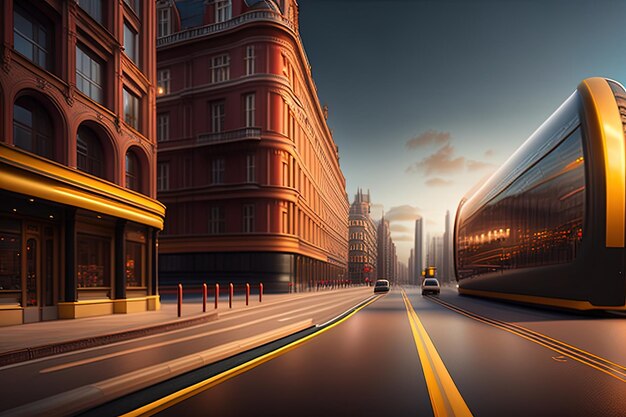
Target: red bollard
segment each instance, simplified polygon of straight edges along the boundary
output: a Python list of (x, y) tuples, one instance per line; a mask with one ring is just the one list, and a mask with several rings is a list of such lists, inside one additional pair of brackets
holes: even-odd
[(207, 287), (206, 283), (203, 283), (203, 312), (206, 312), (207, 298)]
[(246, 306), (250, 305), (249, 304), (250, 288), (250, 287), (249, 283), (246, 283)]
[(218, 307), (219, 291), (219, 283), (216, 283), (215, 286), (215, 309), (219, 308)]
[(182, 307), (183, 293), (183, 289), (182, 284), (179, 283), (178, 286), (178, 298), (177, 296), (178, 302), (177, 310), (178, 312), (178, 317), (181, 317), (182, 313)]
[(259, 285), (259, 300), (260, 304), (262, 301), (263, 289), (263, 285), (261, 282)]
[(229, 286), (229, 308), (232, 308), (232, 303), (234, 292), (234, 288), (233, 283), (230, 283)]

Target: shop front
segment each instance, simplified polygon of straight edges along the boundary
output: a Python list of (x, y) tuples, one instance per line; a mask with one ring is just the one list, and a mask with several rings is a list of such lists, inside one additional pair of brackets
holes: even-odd
[(154, 310), (159, 308), (157, 269), (157, 246), (158, 232), (162, 229), (165, 209), (160, 203), (143, 195), (81, 172), (8, 146), (0, 145), (0, 326), (39, 321)]

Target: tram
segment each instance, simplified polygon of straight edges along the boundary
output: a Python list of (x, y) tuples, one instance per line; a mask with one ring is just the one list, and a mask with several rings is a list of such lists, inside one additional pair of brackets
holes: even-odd
[(456, 214), (454, 233), (455, 272), (460, 293), (577, 310), (626, 310), (625, 244), (626, 224), (626, 156), (625, 139), (626, 117), (626, 92), (620, 83), (603, 78), (589, 78), (582, 81), (574, 92), (476, 192), (461, 201)]

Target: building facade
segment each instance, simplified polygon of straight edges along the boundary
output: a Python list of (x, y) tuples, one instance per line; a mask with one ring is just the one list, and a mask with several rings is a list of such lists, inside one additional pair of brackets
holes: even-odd
[(416, 285), (421, 285), (422, 281), (422, 273), (424, 269), (424, 257), (423, 234), (423, 218), (418, 216), (418, 217), (415, 221), (414, 253), (413, 260), (414, 264), (412, 277), (412, 283)]
[(327, 111), (319, 103), (309, 64), (298, 33), (298, 7), (295, 0), (246, 2), (242, 0), (198, 1), (157, 1), (157, 43), (159, 96), (157, 100), (157, 134), (159, 143), (158, 180), (158, 198), (168, 206), (168, 217), (160, 243), (160, 275), (164, 283), (235, 282), (262, 282), (269, 291), (299, 291), (315, 287), (320, 281), (347, 278), (349, 204), (345, 190), (345, 179), (340, 169), (338, 151), (326, 122)]
[(365, 194), (359, 189), (350, 208), (349, 219), (349, 280), (353, 283), (363, 283), (376, 280), (377, 276), (376, 265), (377, 267), (377, 233), (376, 226), (370, 216), (371, 204), (369, 191)]
[(133, 0), (121, 2), (97, 1), (7, 0), (2, 2), (3, 26), (0, 32), (2, 67), (0, 71), (0, 235), (0, 325), (16, 324), (35, 321), (158, 309), (156, 254), (158, 231), (162, 229), (165, 207), (156, 201), (155, 81), (156, 69), (154, 2)]

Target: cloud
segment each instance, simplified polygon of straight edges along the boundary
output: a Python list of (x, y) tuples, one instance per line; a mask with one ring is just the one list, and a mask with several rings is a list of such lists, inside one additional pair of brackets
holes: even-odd
[(414, 240), (414, 238), (410, 235), (403, 234), (401, 235), (393, 236), (392, 239), (395, 242), (413, 242)]
[(494, 156), (495, 155), (495, 151), (493, 149), (489, 149), (485, 151), (484, 154), (485, 157), (490, 158)]
[(394, 232), (403, 233), (407, 233), (411, 232), (411, 229), (408, 227), (401, 224), (395, 223), (391, 223), (390, 227), (390, 231), (393, 233)]
[(487, 162), (471, 160), (467, 160), (467, 167), (468, 171), (477, 171), (485, 169), (494, 167), (494, 164), (489, 163)]
[(399, 206), (393, 207), (385, 213), (385, 219), (389, 221), (390, 223), (396, 221), (413, 221), (420, 216), (420, 211), (418, 207), (406, 205)]
[(433, 154), (409, 166), (405, 171), (408, 173), (413, 173), (422, 172), (426, 175), (437, 174), (446, 174), (455, 173), (463, 170), (465, 166), (465, 158), (461, 157), (453, 158), (454, 153), (454, 149), (450, 144), (446, 144)]
[(425, 181), (425, 185), (429, 186), (430, 187), (444, 187), (453, 185), (454, 183), (453, 181), (444, 179), (439, 177), (434, 177), (436, 178), (431, 178)]
[(431, 129), (416, 136), (408, 140), (405, 145), (407, 149), (413, 149), (433, 144), (438, 145), (444, 144), (449, 142), (451, 136), (449, 132), (439, 132)]
[(435, 221), (430, 219), (427, 219), (426, 222), (427, 225), (432, 226), (438, 225), (438, 222)]

